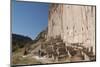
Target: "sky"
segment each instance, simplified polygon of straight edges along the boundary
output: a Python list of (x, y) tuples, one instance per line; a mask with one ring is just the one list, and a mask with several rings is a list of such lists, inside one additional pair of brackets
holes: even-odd
[(23, 2), (12, 0), (12, 33), (20, 34), (26, 36), (31, 37), (33, 40), (37, 35), (38, 33), (39, 35), (39, 31), (40, 32), (47, 27), (48, 23), (48, 10), (49, 4), (36, 2)]

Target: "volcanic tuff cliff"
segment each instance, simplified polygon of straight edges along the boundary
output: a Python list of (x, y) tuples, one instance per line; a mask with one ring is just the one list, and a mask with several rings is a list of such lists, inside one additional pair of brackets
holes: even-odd
[(95, 6), (86, 6), (72, 5), (68, 5), (56, 4), (52, 4), (50, 7), (49, 12), (48, 27), (48, 39), (52, 37), (55, 38), (57, 37), (55, 36), (61, 36), (61, 38), (66, 45), (67, 46), (71, 45), (71, 43), (80, 43), (80, 45), (87, 47), (93, 47), (93, 51), (95, 55)]
[[(39, 56), (42, 57), (47, 56), (45, 57), (50, 58), (54, 60), (55, 62), (53, 62), (54, 64), (57, 61), (62, 60), (62, 58), (64, 59), (63, 62), (67, 62), (80, 61), (90, 61), (95, 60), (95, 6), (87, 6), (69, 5), (55, 4), (51, 4), (49, 8), (48, 26), (48, 28), (45, 35), (45, 38), (39, 38), (40, 45), (40, 49), (38, 48), (40, 50), (37, 50)], [(43, 34), (39, 35), (40, 36)], [(47, 61), (46, 63), (48, 63)], [(65, 59), (66, 58), (68, 59)]]

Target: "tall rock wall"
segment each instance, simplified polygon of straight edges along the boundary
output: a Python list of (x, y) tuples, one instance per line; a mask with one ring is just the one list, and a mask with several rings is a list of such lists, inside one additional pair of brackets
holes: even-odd
[(57, 4), (54, 4), (50, 5), (49, 13), (48, 24), (48, 39), (52, 37), (55, 38), (58, 36), (62, 36), (61, 37), (63, 41), (66, 45), (67, 46), (71, 45), (69, 44), (72, 43), (82, 43), (81, 45), (85, 46), (86, 47), (91, 47), (92, 45), (94, 54), (95, 52), (95, 6), (88, 6), (72, 5), (67, 5)]

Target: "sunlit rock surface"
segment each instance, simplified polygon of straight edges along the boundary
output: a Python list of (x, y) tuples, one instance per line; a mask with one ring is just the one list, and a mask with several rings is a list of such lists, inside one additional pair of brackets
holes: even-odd
[(95, 55), (95, 6), (86, 6), (72, 5), (68, 5), (56, 4), (52, 4), (50, 7), (49, 12), (48, 27), (48, 39), (52, 37), (55, 38), (57, 37), (55, 36), (59, 36), (57, 35), (61, 36), (61, 38), (66, 45), (66, 46), (70, 46), (72, 42), (73, 43), (80, 43), (80, 45), (81, 45), (88, 48), (93, 47), (93, 52)]

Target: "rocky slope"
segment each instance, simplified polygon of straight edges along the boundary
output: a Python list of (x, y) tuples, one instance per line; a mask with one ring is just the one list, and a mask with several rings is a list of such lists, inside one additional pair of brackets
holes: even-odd
[(12, 52), (16, 51), (18, 49), (25, 47), (27, 43), (32, 42), (32, 39), (26, 36), (16, 34), (12, 34)]

